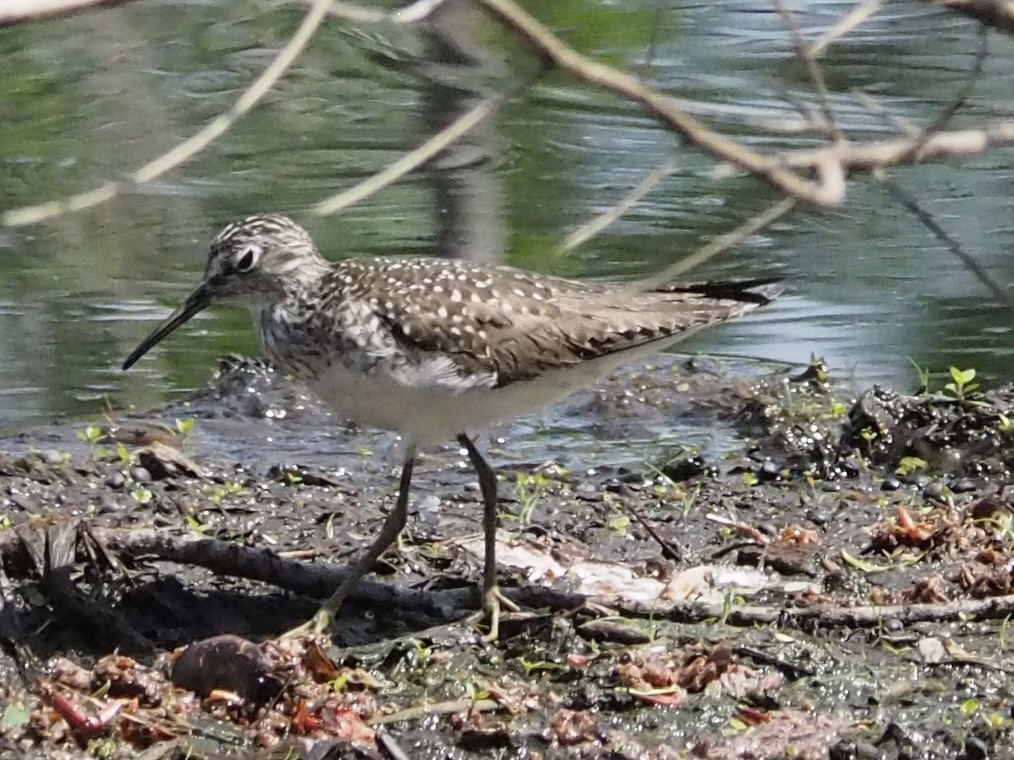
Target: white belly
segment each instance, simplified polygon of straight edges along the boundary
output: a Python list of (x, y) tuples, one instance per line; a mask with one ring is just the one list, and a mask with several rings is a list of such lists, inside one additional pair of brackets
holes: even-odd
[(679, 339), (648, 345), (637, 350), (581, 362), (568, 368), (547, 371), (533, 380), (515, 382), (502, 387), (477, 387), (453, 392), (446, 387), (406, 384), (403, 379), (382, 371), (366, 374), (337, 366), (329, 366), (321, 378), (307, 381), (309, 388), (340, 417), (361, 424), (399, 432), (420, 448), (450, 440), (461, 432), (472, 432), (537, 411), (581, 388), (594, 383), (618, 366), (655, 352)]

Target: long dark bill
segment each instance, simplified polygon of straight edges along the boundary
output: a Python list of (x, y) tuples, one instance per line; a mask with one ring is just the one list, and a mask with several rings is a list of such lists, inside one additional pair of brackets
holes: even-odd
[(202, 284), (160, 325), (134, 349), (121, 366), (123, 370), (127, 370), (133, 365), (154, 346), (188, 320), (211, 304), (212, 300), (208, 287)]

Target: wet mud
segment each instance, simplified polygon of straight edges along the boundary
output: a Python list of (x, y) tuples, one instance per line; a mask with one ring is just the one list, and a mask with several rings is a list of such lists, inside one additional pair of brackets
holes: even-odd
[(1010, 621), (1014, 608), (1014, 388), (972, 389), (970, 383), (923, 394), (841, 385), (819, 365), (796, 371), (671, 358), (623, 372), (550, 412), (479, 439), (501, 477), (500, 583), (523, 610), (502, 622), (500, 641), (486, 645), (468, 618), (477, 608), (481, 553), (479, 492), (465, 457), (454, 445), (426, 453), (417, 464), (408, 530), (345, 607), (327, 637), (279, 637), (310, 616), (350, 560), (372, 540), (395, 496), (398, 441), (336, 421), (298, 387), (257, 361), (231, 360), (193, 397), (150, 412), (111, 411), (91, 422), (40, 428), (0, 440), (0, 553), (2, 568), (0, 757), (212, 758), (597, 757), (634, 758), (1012, 758), (1014, 659)]

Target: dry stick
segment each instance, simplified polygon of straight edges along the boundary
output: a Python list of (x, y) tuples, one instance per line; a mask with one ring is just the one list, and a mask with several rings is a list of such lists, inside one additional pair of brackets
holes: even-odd
[[(821, 148), (792, 150), (781, 154), (780, 159), (786, 166), (801, 167), (810, 167), (831, 161), (835, 162), (848, 173), (858, 171), (867, 172), (911, 162), (910, 154), (913, 146), (919, 142), (919, 136), (907, 136), (887, 140), (842, 146), (834, 145)], [(975, 156), (991, 149), (1014, 145), (1014, 121), (1002, 121), (985, 125), (980, 128), (939, 132), (931, 136), (921, 147), (920, 161)]]
[(820, 160), (809, 165), (817, 174), (817, 182), (799, 176), (776, 160), (759, 153), (724, 135), (710, 129), (677, 107), (672, 99), (643, 84), (636, 77), (586, 57), (573, 50), (512, 0), (473, 0), (480, 6), (507, 26), (552, 64), (578, 78), (639, 103), (647, 112), (658, 117), (693, 144), (716, 157), (768, 182), (777, 188), (799, 199), (823, 206), (840, 206), (845, 194), (844, 173), (831, 154), (823, 154)]
[(806, 67), (809, 79), (818, 97), (825, 124), (830, 131), (831, 138), (836, 144), (844, 141), (844, 136), (836, 124), (835, 116), (829, 98), (827, 86), (810, 47), (805, 40), (793, 14), (785, 6), (782, 0), (772, 0), (772, 3), (781, 16), (792, 34), (797, 54)]
[(437, 155), (498, 110), (503, 105), (529, 86), (533, 78), (527, 78), (505, 93), (498, 93), (487, 98), (460, 116), (431, 138), (384, 169), (352, 187), (317, 203), (310, 211), (315, 217), (332, 215), (372, 195), (406, 175)]
[(462, 699), (452, 701), (438, 702), (410, 707), (391, 714), (379, 714), (368, 717), (363, 721), (372, 726), (414, 720), (434, 715), (447, 715), (465, 711), (478, 712), (488, 712), (496, 710), (501, 707), (497, 701), (490, 699)]
[(770, 224), (791, 210), (799, 202), (791, 197), (780, 200), (767, 209), (754, 216), (736, 228), (715, 238), (692, 254), (668, 267), (661, 273), (645, 280), (637, 281), (636, 286), (640, 288), (658, 287), (674, 280), (681, 274), (694, 268), (725, 250), (732, 247)]
[(679, 162), (674, 158), (669, 158), (659, 167), (654, 170), (626, 196), (616, 205), (572, 231), (565, 239), (561, 246), (561, 251), (569, 251), (581, 245), (597, 235), (620, 218), (650, 192), (661, 181), (677, 168)]
[(973, 256), (966, 251), (934, 220), (932, 216), (890, 179), (884, 177), (879, 180), (889, 194), (920, 221), (926, 227), (960, 260), (992, 294), (997, 301), (1014, 311), (1014, 293), (1000, 286)]
[(28, 21), (32, 21), (104, 7), (109, 7), (122, 4), (129, 0), (5, 0), (0, 6), (0, 27), (9, 26)]
[[(687, 623), (721, 619), (738, 626), (759, 624), (873, 627), (890, 618), (904, 623), (946, 621), (971, 616), (981, 619), (1002, 619), (1014, 613), (1014, 595), (937, 604), (930, 603), (881, 606), (819, 605), (801, 608), (784, 608), (747, 605), (728, 608), (722, 603), (712, 604), (685, 602), (666, 607), (581, 594), (537, 586), (501, 590), (513, 601), (530, 608), (578, 609), (591, 603), (615, 609), (623, 614), (667, 619)], [(165, 529), (92, 529), (92, 534), (112, 550), (135, 559), (151, 558), (204, 567), (217, 573), (261, 581), (294, 592), (324, 598), (347, 576), (347, 568), (337, 569), (280, 559), (269, 549), (248, 547), (195, 535), (172, 536)], [(465, 614), (466, 606), (478, 605), (480, 596), (476, 588), (423, 592), (386, 583), (363, 580), (350, 598), (391, 609), (431, 611), (448, 617)], [(22, 542), (12, 529), (0, 530), (0, 556), (9, 561), (22, 547)]]
[(332, 16), (351, 23), (385, 23), (406, 24), (417, 23), (425, 19), (446, 2), (446, 0), (419, 0), (394, 11), (381, 11), (335, 0), (328, 9)]
[(314, 0), (312, 6), (293, 36), (272, 62), (239, 98), (227, 112), (219, 116), (194, 135), (166, 153), (131, 173), (126, 181), (111, 182), (94, 189), (63, 199), (8, 211), (2, 217), (3, 224), (9, 226), (21, 226), (92, 207), (113, 198), (126, 187), (149, 182), (192, 158), (228, 130), (237, 119), (254, 107), (275, 83), (288, 69), (307, 45), (326, 16), (331, 0)]

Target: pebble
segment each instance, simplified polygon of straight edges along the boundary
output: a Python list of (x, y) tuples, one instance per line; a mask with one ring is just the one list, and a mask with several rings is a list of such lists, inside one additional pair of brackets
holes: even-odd
[(139, 466), (131, 467), (130, 474), (132, 479), (138, 484), (142, 484), (151, 482), (152, 476), (147, 468)]
[(99, 513), (104, 514), (115, 513), (124, 511), (130, 508), (130, 505), (123, 504), (108, 494), (102, 494), (99, 498)]
[(47, 464), (59, 464), (63, 462), (65, 458), (63, 454), (59, 451), (54, 449), (46, 449), (39, 452), (38, 455), (41, 460)]
[(881, 483), (881, 490), (886, 491), (894, 491), (900, 489), (902, 484), (899, 479), (894, 477), (888, 477)]
[(808, 514), (808, 518), (813, 525), (822, 526), (830, 522), (832, 518), (831, 513), (824, 511), (816, 511)]
[(884, 629), (890, 633), (898, 633), (904, 629), (904, 623), (900, 620), (896, 618), (887, 618), (884, 622)]
[(953, 483), (950, 487), (950, 490), (954, 493), (965, 493), (977, 490), (977, 485), (972, 479), (966, 478), (962, 478)]
[(925, 498), (930, 499), (939, 500), (943, 498), (944, 490), (944, 484), (938, 481), (934, 481), (925, 486), (922, 493)]
[(106, 486), (113, 489), (119, 489), (123, 488), (126, 482), (125, 476), (119, 472), (114, 472), (106, 478), (105, 483)]
[(780, 475), (780, 468), (776, 463), (769, 459), (762, 463), (759, 472), (760, 476), (766, 479), (777, 479)]

